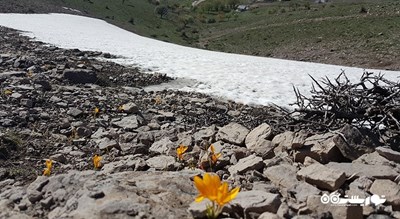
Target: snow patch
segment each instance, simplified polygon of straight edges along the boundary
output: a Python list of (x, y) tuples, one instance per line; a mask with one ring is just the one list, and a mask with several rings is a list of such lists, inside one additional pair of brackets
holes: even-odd
[[(190, 91), (195, 91), (231, 99), (239, 102), (265, 105), (272, 103), (283, 106), (287, 106), (295, 101), (295, 96), (293, 92), (293, 86), (297, 86), (303, 94), (310, 95), (311, 81), (309, 74), (318, 79), (325, 77), (334, 78), (344, 70), (351, 81), (357, 81), (365, 69), (350, 67), (259, 57), (210, 51), (186, 47), (139, 36), (98, 19), (74, 15), (60, 14), (0, 14), (0, 25), (24, 31), (24, 35), (32, 37), (36, 40), (64, 48), (107, 52), (122, 57), (113, 61), (126, 65), (132, 65), (166, 74), (172, 77), (176, 77), (199, 82), (179, 89)], [(387, 79), (397, 81), (400, 75), (400, 71), (368, 70), (369, 71), (385, 74)]]

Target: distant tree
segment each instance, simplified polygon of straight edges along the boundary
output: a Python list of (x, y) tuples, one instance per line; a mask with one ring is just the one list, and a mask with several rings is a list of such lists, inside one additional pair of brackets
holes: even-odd
[(135, 25), (134, 20), (134, 19), (135, 18), (131, 17), (128, 22), (132, 24), (133, 25)]

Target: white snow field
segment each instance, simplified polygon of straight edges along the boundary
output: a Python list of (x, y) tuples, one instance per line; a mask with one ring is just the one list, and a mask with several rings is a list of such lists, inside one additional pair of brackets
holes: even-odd
[[(133, 33), (126, 31), (101, 20), (81, 16), (62, 14), (0, 14), (0, 25), (27, 32), (23, 34), (37, 40), (63, 48), (77, 48), (81, 50), (89, 50), (106, 52), (123, 57), (113, 61), (126, 65), (132, 65), (158, 72), (165, 73), (170, 76), (192, 80), (196, 80), (196, 84), (191, 83), (186, 87), (181, 89), (205, 93), (230, 99), (238, 102), (265, 105), (272, 103), (282, 106), (287, 106), (295, 101), (292, 85), (298, 87), (302, 93), (308, 94), (311, 87), (311, 80), (308, 73), (317, 79), (327, 76), (331, 78), (336, 77), (343, 69), (351, 81), (359, 79), (365, 69), (348, 67), (286, 60), (216, 52), (186, 47), (142, 37)], [(384, 73), (387, 79), (399, 81), (400, 71), (367, 70), (378, 73)]]

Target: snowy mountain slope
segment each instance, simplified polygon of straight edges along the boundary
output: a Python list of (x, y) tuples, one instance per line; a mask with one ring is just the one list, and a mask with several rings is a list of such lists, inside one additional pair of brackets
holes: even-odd
[[(308, 94), (311, 86), (311, 80), (308, 75), (309, 74), (316, 78), (327, 77), (336, 77), (343, 69), (351, 80), (358, 80), (364, 69), (348, 67), (277, 59), (215, 52), (185, 47), (142, 37), (109, 24), (101, 20), (80, 16), (61, 14), (0, 14), (0, 25), (28, 32), (23, 33), (38, 40), (64, 48), (77, 48), (83, 50), (93, 50), (106, 52), (124, 57), (113, 61), (127, 65), (133, 65), (159, 72), (168, 74), (169, 76), (196, 80), (196, 84), (182, 90), (190, 90), (228, 98), (240, 102), (266, 105), (271, 102), (284, 107), (295, 101), (292, 85), (298, 87), (303, 94)], [(399, 80), (400, 72), (375, 70), (367, 70), (379, 73), (385, 73), (387, 78), (395, 81)]]

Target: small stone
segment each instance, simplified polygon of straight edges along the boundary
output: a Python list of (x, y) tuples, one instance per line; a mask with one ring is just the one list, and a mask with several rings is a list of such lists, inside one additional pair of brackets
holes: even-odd
[(294, 158), (296, 162), (300, 162), (303, 163), (305, 158), (309, 157), (323, 164), (325, 164), (331, 161), (335, 161), (337, 162), (342, 161), (345, 159), (338, 148), (333, 140), (336, 135), (329, 133), (324, 134), (320, 134), (314, 135), (305, 139), (304, 146), (297, 148), (294, 154)]
[(139, 112), (139, 108), (138, 107), (135, 103), (131, 102), (128, 103), (123, 105), (122, 104), (122, 108), (124, 112), (129, 113), (137, 113)]
[(322, 192), (320, 190), (313, 186), (309, 184), (304, 182), (301, 182), (297, 184), (288, 189), (288, 193), (295, 197), (298, 203), (299, 202), (305, 202), (307, 201), (307, 197), (311, 195), (318, 195)]
[(175, 154), (174, 152), (174, 148), (177, 147), (172, 141), (170, 141), (168, 137), (166, 137), (162, 139), (153, 143), (149, 149), (149, 151), (154, 152), (161, 154), (171, 155)]
[(194, 133), (193, 137), (195, 142), (198, 143), (202, 142), (200, 141), (206, 140), (210, 142), (212, 142), (215, 137), (217, 130), (215, 125), (211, 125), (211, 126), (201, 129), (195, 133)]
[(342, 135), (336, 135), (333, 140), (341, 152), (343, 156), (351, 160), (355, 160), (362, 155), (368, 153), (372, 153), (374, 150), (374, 145), (372, 141), (367, 136), (362, 134), (358, 129), (350, 125), (346, 125), (339, 131)]
[(131, 115), (123, 118), (119, 121), (115, 122), (112, 122), (113, 125), (124, 129), (127, 130), (132, 130), (138, 128), (142, 123), (142, 119), (135, 115)]
[(295, 133), (294, 138), (293, 137), (291, 148), (294, 149), (299, 149), (303, 147), (305, 143), (307, 136), (308, 138), (308, 133), (306, 131), (302, 130), (300, 131)]
[(264, 166), (263, 159), (254, 155), (250, 155), (250, 156), (240, 159), (237, 164), (234, 165), (228, 168), (228, 171), (232, 174), (237, 173), (241, 174), (246, 172), (250, 170), (261, 170)]
[(17, 99), (21, 98), (22, 96), (23, 95), (17, 92), (15, 92), (11, 94), (11, 97)]
[(149, 167), (157, 170), (161, 170), (165, 171), (175, 169), (173, 168), (177, 165), (176, 162), (176, 158), (171, 156), (161, 155), (159, 156), (153, 157), (147, 160), (146, 162)]
[(81, 84), (88, 83), (96, 83), (97, 79), (97, 77), (96, 73), (90, 70), (82, 69), (65, 69), (63, 73), (63, 77), (73, 83)]
[(295, 133), (290, 131), (287, 131), (285, 132), (275, 136), (272, 140), (272, 143), (273, 145), (276, 149), (275, 154), (278, 154), (283, 151), (290, 149), (295, 135)]
[(261, 214), (258, 218), (259, 219), (281, 219), (279, 216), (273, 213), (267, 212), (265, 212)]
[(400, 163), (400, 152), (398, 152), (386, 147), (378, 147), (374, 149), (382, 156), (388, 159), (389, 160), (393, 161), (397, 163)]
[(50, 156), (49, 158), (52, 160), (56, 161), (60, 163), (65, 164), (68, 162), (65, 156), (64, 155), (59, 153), (60, 154), (55, 154)]
[(218, 139), (228, 143), (239, 145), (239, 146), (244, 145), (244, 142), (246, 137), (249, 132), (249, 130), (245, 127), (237, 123), (231, 123), (223, 127), (218, 131), (217, 138)]
[(267, 168), (265, 168), (264, 174), (274, 185), (285, 188), (289, 188), (295, 185), (299, 182), (296, 177), (296, 174), (297, 170), (294, 166), (286, 164), (282, 164), (280, 165), (274, 166)]
[(373, 182), (373, 183), (370, 189), (369, 190), (372, 194), (380, 196), (385, 196), (385, 198), (389, 204), (391, 204), (394, 210), (400, 209), (400, 185), (397, 184), (389, 180), (382, 179), (378, 179)]
[(51, 196), (47, 197), (47, 198), (40, 201), (40, 203), (42, 207), (42, 208), (46, 209), (50, 209), (51, 207), (54, 203), (53, 197)]
[(281, 203), (281, 201), (279, 195), (270, 193), (263, 191), (252, 190), (250, 191), (240, 191), (235, 199), (231, 201), (231, 205), (227, 207), (229, 208), (231, 206), (235, 206), (235, 205), (241, 208), (246, 213), (252, 213), (250, 212), (260, 213), (267, 212), (276, 213)]
[(33, 106), (34, 105), (32, 100), (30, 99), (21, 99), (20, 102), (21, 105), (29, 108), (32, 108)]
[(334, 169), (338, 171), (344, 171), (346, 175), (346, 177), (349, 177), (353, 175), (361, 177), (361, 176), (365, 176), (370, 178), (383, 179), (387, 179), (394, 180), (399, 174), (399, 173), (389, 166), (376, 164), (376, 165), (363, 164), (359, 163), (343, 163), (331, 162), (325, 165), (325, 166), (331, 169)]
[(104, 138), (103, 138), (98, 141), (96, 142), (98, 142), (98, 146), (100, 150), (110, 150), (115, 147), (118, 148), (118, 143), (114, 140), (110, 140), (110, 139), (106, 137)]
[(103, 191), (93, 191), (95, 192), (91, 192), (87, 195), (90, 197), (94, 199), (99, 199), (104, 197), (105, 195)]
[(301, 180), (305, 180), (306, 182), (316, 186), (322, 189), (326, 189), (330, 191), (334, 191), (341, 187), (341, 186), (346, 180), (346, 176), (344, 172), (339, 170), (333, 169), (317, 163), (303, 168), (299, 171), (297, 173), (297, 177)]
[(67, 114), (73, 117), (77, 117), (83, 114), (83, 111), (80, 110), (76, 108), (70, 108), (67, 112)]
[(36, 203), (38, 201), (42, 199), (42, 193), (38, 191), (34, 190), (33, 190), (29, 192), (28, 193), (28, 200), (32, 203)]
[(353, 219), (363, 219), (363, 207), (358, 205), (356, 206), (339, 206), (328, 204), (323, 204), (321, 201), (321, 196), (319, 195), (310, 195), (307, 199), (307, 207), (310, 211), (315, 212), (330, 212), (331, 214), (330, 216), (326, 217), (320, 217), (324, 215), (322, 215), (317, 218), (328, 218)]
[(264, 123), (263, 123), (251, 131), (247, 136), (245, 140), (245, 144), (248, 149), (252, 149), (256, 147), (258, 142), (262, 140), (270, 140), (272, 137), (272, 129), (268, 124)]

